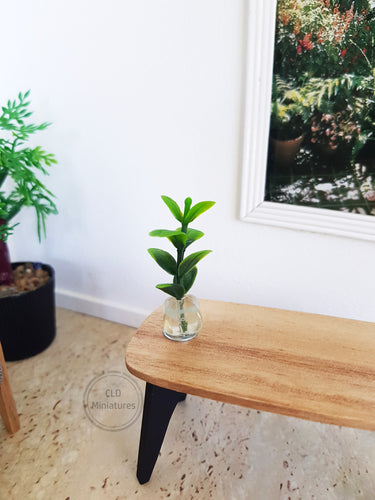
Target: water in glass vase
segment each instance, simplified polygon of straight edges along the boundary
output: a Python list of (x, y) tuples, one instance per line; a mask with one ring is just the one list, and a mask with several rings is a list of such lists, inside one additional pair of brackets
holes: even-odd
[(168, 298), (164, 303), (164, 322), (163, 333), (168, 339), (178, 341), (185, 341), (193, 339), (198, 333), (202, 326), (202, 319), (200, 314), (198, 301), (193, 295), (186, 295), (183, 299), (178, 300), (173, 297)]

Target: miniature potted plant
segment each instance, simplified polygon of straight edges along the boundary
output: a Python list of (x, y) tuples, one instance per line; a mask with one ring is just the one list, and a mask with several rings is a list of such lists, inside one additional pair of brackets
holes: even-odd
[(273, 84), (271, 108), (270, 135), (270, 140), (274, 156), (274, 161), (276, 165), (283, 166), (287, 166), (293, 163), (302, 143), (307, 122), (310, 116), (311, 111), (309, 99), (305, 96), (303, 85), (299, 88), (293, 86), (279, 76), (275, 76)]
[[(319, 152), (323, 157), (328, 158), (335, 153), (339, 146), (343, 148), (343, 153), (352, 150), (357, 141), (359, 141), (361, 136), (361, 125), (358, 120), (352, 119), (349, 113), (345, 111), (333, 113), (335, 114), (324, 113), (316, 114), (313, 118), (311, 126), (311, 143), (319, 145)], [(350, 159), (350, 154), (346, 156)]]
[(176, 260), (169, 252), (156, 248), (151, 248), (147, 250), (161, 268), (173, 277), (172, 283), (158, 284), (157, 288), (172, 296), (164, 302), (164, 325), (163, 332), (166, 337), (172, 340), (181, 341), (192, 340), (198, 333), (202, 325), (198, 303), (195, 297), (187, 294), (194, 282), (198, 271), (196, 265), (212, 250), (201, 250), (185, 256), (186, 249), (194, 242), (202, 237), (204, 233), (198, 230), (188, 227), (191, 222), (214, 205), (216, 202), (208, 201), (199, 202), (192, 207), (192, 198), (185, 198), (183, 212), (174, 200), (166, 196), (161, 196), (164, 202), (181, 226), (175, 230), (158, 229), (151, 232), (149, 236), (167, 238), (175, 247), (177, 255)]
[(47, 168), (56, 162), (53, 154), (49, 154), (39, 146), (31, 147), (26, 144), (31, 135), (48, 127), (50, 123), (35, 124), (27, 122), (30, 115), (28, 98), (30, 91), (24, 94), (20, 93), (17, 99), (2, 107), (0, 118), (0, 129), (3, 133), (0, 139), (0, 338), (6, 359), (10, 361), (31, 356), (46, 348), (52, 341), (55, 335), (54, 282), (54, 271), (49, 265), (26, 263), (11, 263), (6, 239), (12, 234), (15, 226), (13, 219), (25, 206), (34, 208), (37, 219), (37, 230), (39, 241), (45, 233), (45, 222), (47, 215), (57, 213), (53, 195), (39, 179), (38, 174), (48, 175)]
[(312, 104), (313, 111), (310, 128), (310, 142), (313, 147), (321, 157), (328, 158), (339, 152), (342, 158), (350, 163), (372, 134), (373, 126), (371, 113), (374, 106), (374, 78), (347, 74), (335, 79), (311, 78), (306, 87), (308, 91)]

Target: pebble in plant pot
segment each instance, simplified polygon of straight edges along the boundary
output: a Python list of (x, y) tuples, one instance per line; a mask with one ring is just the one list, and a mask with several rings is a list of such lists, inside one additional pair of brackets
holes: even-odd
[(173, 277), (172, 283), (158, 284), (157, 288), (170, 295), (164, 304), (164, 324), (163, 333), (169, 339), (177, 341), (185, 341), (193, 339), (198, 333), (202, 326), (202, 322), (197, 299), (191, 295), (187, 295), (195, 280), (197, 273), (197, 264), (212, 250), (200, 250), (185, 257), (185, 252), (188, 246), (203, 236), (203, 232), (188, 227), (193, 220), (213, 206), (216, 202), (208, 201), (200, 202), (193, 206), (191, 197), (185, 199), (183, 212), (175, 201), (169, 197), (162, 195), (162, 199), (181, 226), (175, 230), (158, 229), (151, 232), (150, 236), (167, 238), (175, 247), (177, 254), (177, 260), (168, 252), (153, 247), (147, 250), (161, 268)]
[[(0, 287), (1, 291), (0, 304), (0, 339), (6, 360), (10, 361), (27, 358), (42, 351), (51, 343), (55, 336), (54, 270), (50, 266), (43, 264), (11, 263), (7, 243), (7, 239), (17, 224), (12, 223), (14, 217), (25, 207), (34, 207), (37, 219), (37, 230), (39, 241), (45, 233), (45, 222), (47, 215), (57, 213), (53, 195), (42, 183), (37, 174), (48, 174), (47, 168), (56, 162), (54, 155), (46, 152), (40, 146), (30, 147), (25, 145), (30, 135), (47, 128), (50, 123), (34, 124), (27, 122), (30, 115), (28, 98), (30, 91), (24, 94), (20, 93), (17, 99), (2, 107), (0, 118), (0, 129), (3, 133), (0, 139)], [(45, 280), (45, 272), (49, 278)], [(5, 183), (9, 179), (11, 183)]]

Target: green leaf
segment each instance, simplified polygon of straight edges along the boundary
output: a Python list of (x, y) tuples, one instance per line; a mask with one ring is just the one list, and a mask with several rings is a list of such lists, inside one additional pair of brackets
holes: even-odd
[(179, 232), (177, 229), (176, 231), (163, 229), (157, 229), (159, 230), (154, 230), (149, 233), (150, 236), (155, 237), (165, 237), (170, 238), (168, 237), (173, 236), (179, 234)]
[(180, 300), (184, 297), (185, 293), (185, 290), (183, 286), (176, 284), (160, 284), (155, 287), (170, 295), (174, 297), (178, 300)]
[(177, 203), (171, 198), (167, 196), (161, 196), (161, 197), (164, 202), (168, 207), (174, 217), (180, 222), (182, 222), (183, 216), (183, 215)]
[(194, 220), (200, 215), (212, 207), (215, 203), (216, 202), (210, 201), (204, 201), (198, 203), (191, 208), (184, 222), (188, 224)]
[(176, 230), (176, 231), (160, 229), (161, 230), (155, 230), (150, 232), (149, 235), (154, 237), (167, 237), (172, 244), (178, 249), (180, 249), (184, 248), (187, 240), (187, 236), (184, 232), (183, 234), (180, 229)]
[(192, 269), (183, 276), (181, 281), (186, 293), (190, 290), (194, 282), (197, 275), (198, 270), (197, 267), (193, 267)]
[(212, 251), (210, 250), (202, 250), (204, 251), (199, 251), (192, 254), (186, 257), (180, 264), (178, 269), (178, 273), (180, 277), (181, 277), (187, 273), (202, 259)]
[(148, 251), (151, 256), (158, 264), (161, 268), (171, 275), (175, 275), (177, 270), (177, 264), (173, 256), (167, 252), (163, 250), (155, 248), (149, 248)]
[(177, 232), (177, 234), (173, 235), (167, 239), (171, 240), (169, 241), (176, 247), (174, 248), (180, 249), (182, 250), (186, 245), (187, 237), (185, 233), (181, 232)]
[(187, 247), (195, 241), (199, 239), (204, 236), (204, 233), (201, 231), (196, 230), (191, 228), (187, 229), (187, 236), (186, 247)]
[(189, 197), (185, 199), (184, 206), (184, 220), (185, 220), (188, 213), (190, 209), (192, 203), (192, 199)]

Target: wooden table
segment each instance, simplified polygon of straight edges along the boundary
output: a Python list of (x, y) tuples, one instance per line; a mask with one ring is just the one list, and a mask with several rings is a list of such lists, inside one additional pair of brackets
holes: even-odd
[(141, 484), (147, 482), (151, 476), (171, 416), (177, 403), (186, 397), (186, 393), (251, 408), (325, 423), (371, 430), (375, 430), (375, 323), (240, 304), (204, 300), (200, 302), (203, 318), (203, 328), (195, 339), (187, 342), (176, 342), (166, 339), (162, 332), (162, 311), (160, 307), (148, 317), (138, 330), (127, 348), (126, 365), (131, 373), (147, 382), (138, 460), (137, 476)]

